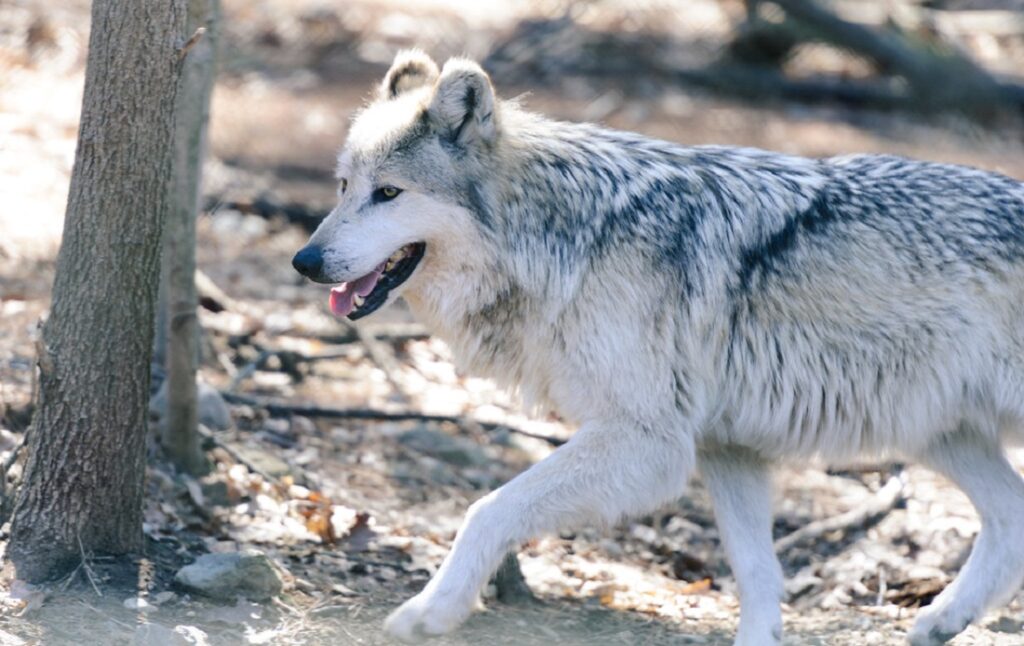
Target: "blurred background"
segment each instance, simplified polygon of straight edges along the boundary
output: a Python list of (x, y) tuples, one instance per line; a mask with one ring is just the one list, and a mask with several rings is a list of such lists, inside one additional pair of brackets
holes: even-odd
[[(455, 371), (443, 343), (430, 339), (400, 304), (354, 328), (329, 316), (326, 288), (302, 281), (290, 267), (290, 257), (334, 203), (333, 161), (350, 123), (401, 48), (420, 47), (439, 61), (461, 54), (482, 62), (500, 95), (559, 119), (600, 123), (686, 144), (736, 144), (812, 156), (878, 151), (972, 165), (1024, 180), (1024, 0), (775, 0), (627, 0), (488, 2), (468, 0), (223, 0), (219, 62), (198, 231), (204, 383), (212, 395), (204, 419), (214, 473), (196, 482), (170, 477), (158, 459), (151, 464), (146, 534), (171, 563), (207, 553), (254, 546), (272, 555), (284, 572), (289, 596), (283, 604), (210, 603), (175, 593), (146, 622), (195, 628), (186, 643), (380, 643), (378, 623), (391, 606), (420, 588), (439, 563), (468, 504), (542, 457), (572, 432), (555, 419), (529, 419), (506, 393)], [(978, 524), (964, 496), (922, 469), (891, 464), (825, 471), (784, 470), (779, 477), (778, 539), (820, 521), (839, 520), (780, 549), (792, 596), (785, 615), (792, 644), (882, 644), (898, 642), (915, 608), (931, 599), (963, 562)], [(539, 603), (508, 604), (494, 598), (450, 643), (729, 643), (737, 613), (735, 590), (700, 483), (679, 507), (605, 531), (587, 530), (537, 541), (521, 553), (522, 572)], [(89, 25), (87, 1), (1, 0), (0, 5), (0, 449), (10, 455), (31, 415), (37, 323), (46, 313), (75, 148)], [(82, 629), (117, 643), (157, 643), (136, 608), (83, 593), (78, 603), (56, 604), (9, 595), (0, 607), (0, 627), (17, 642), (80, 643)], [(967, 631), (956, 644), (1020, 644), (1022, 617), (1019, 602)]]

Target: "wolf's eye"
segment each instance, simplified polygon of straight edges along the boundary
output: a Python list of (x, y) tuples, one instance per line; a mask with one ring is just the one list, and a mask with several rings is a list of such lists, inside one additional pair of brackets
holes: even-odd
[(347, 178), (341, 178), (339, 186), (339, 194), (344, 194), (347, 190), (348, 182)]
[(403, 190), (392, 186), (385, 186), (375, 190), (373, 194), (373, 202), (382, 202), (391, 200), (398, 196)]

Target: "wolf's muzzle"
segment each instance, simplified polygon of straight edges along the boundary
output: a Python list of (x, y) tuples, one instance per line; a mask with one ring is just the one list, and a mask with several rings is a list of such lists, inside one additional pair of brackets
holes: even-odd
[(327, 282), (323, 276), (323, 253), (321, 248), (312, 245), (308, 245), (297, 252), (292, 261), (292, 265), (299, 273), (316, 282)]

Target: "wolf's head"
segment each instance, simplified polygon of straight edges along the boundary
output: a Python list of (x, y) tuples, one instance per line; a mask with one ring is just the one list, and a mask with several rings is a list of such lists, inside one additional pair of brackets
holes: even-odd
[(499, 110), (489, 78), (476, 62), (451, 58), (441, 70), (427, 55), (417, 51), (400, 52), (384, 79), (373, 102), (356, 116), (337, 164), (339, 202), (292, 261), (298, 271), (316, 282), (340, 284), (331, 290), (330, 303), (333, 313), (355, 319), (368, 315), (431, 272), (461, 262), (453, 256), (479, 245), (479, 232), (472, 213), (479, 208), (478, 183), (498, 138)]

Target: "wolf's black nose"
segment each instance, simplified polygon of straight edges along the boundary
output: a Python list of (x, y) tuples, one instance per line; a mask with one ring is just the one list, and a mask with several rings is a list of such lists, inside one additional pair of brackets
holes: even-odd
[(309, 245), (299, 250), (293, 259), (292, 263), (294, 268), (303, 275), (314, 280), (320, 276), (323, 264), (323, 256), (322, 251), (318, 246)]

